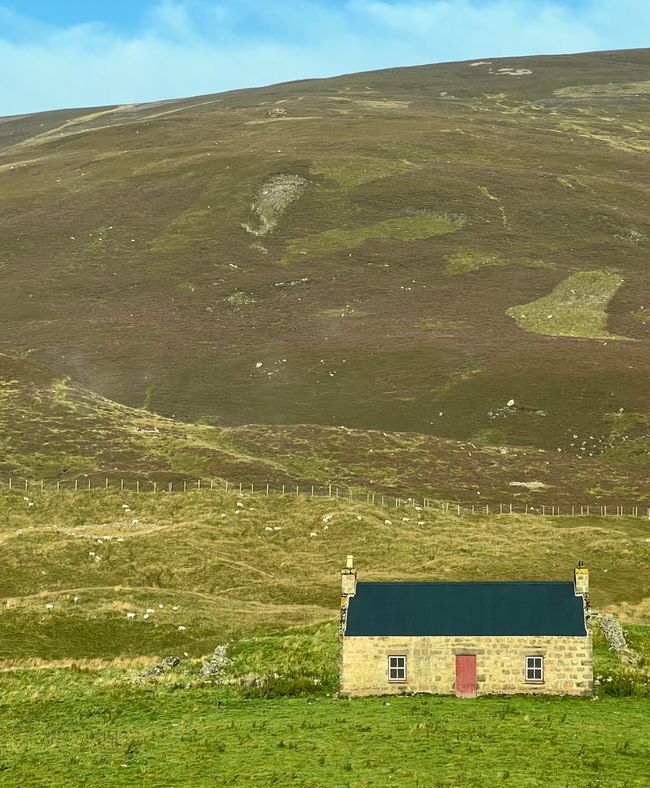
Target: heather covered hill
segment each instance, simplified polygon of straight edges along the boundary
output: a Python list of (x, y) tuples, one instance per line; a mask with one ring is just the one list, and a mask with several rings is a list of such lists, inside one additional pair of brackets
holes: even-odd
[(560, 455), (597, 456), (631, 467), (648, 462), (648, 389), (650, 282), (646, 274), (650, 228), (646, 208), (650, 170), (648, 50), (570, 56), (499, 59), (383, 71), (147, 105), (65, 111), (0, 119), (0, 237), (2, 353), (24, 355), (118, 403), (189, 421), (226, 426), (249, 424), (341, 426), (361, 430), (404, 431), (495, 446), (530, 446)]
[(230, 428), (187, 423), (116, 403), (29, 361), (0, 355), (0, 486), (27, 478), (33, 488), (42, 479), (51, 487), (57, 479), (69, 488), (74, 480), (82, 479), (82, 486), (120, 485), (120, 478), (133, 488), (136, 479), (158, 483), (162, 488), (172, 481), (222, 480), (235, 484), (280, 487), (318, 487), (317, 492), (326, 492), (328, 485), (340, 486), (347, 496), (349, 489), (403, 497), (412, 496), (457, 500), (477, 505), (514, 502), (535, 505), (642, 505), (641, 514), (650, 501), (643, 464), (553, 453), (527, 447), (496, 447), (418, 434), (355, 430), (343, 427), (248, 425)]

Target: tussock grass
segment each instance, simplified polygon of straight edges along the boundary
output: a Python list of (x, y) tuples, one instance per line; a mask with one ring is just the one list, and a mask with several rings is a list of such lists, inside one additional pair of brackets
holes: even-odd
[(576, 561), (583, 558), (591, 568), (594, 605), (620, 611), (643, 624), (647, 611), (645, 577), (650, 569), (650, 546), (647, 520), (619, 518), (543, 518), (519, 515), (460, 517), (438, 511), (398, 510), (347, 501), (213, 492), (141, 494), (108, 490), (76, 493), (34, 492), (28, 496), (4, 490), (0, 495), (0, 538), (4, 569), (0, 577), (0, 660), (11, 665), (21, 660), (104, 659), (175, 653), (197, 657), (211, 652), (217, 644), (281, 631), (292, 626), (336, 620), (339, 602), (339, 571), (348, 553), (354, 553), (361, 577), (370, 580), (410, 579), (415, 580), (570, 579)]

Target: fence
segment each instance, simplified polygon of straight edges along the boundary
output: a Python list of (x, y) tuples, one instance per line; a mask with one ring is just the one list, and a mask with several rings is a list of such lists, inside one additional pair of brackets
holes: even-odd
[(412, 509), (416, 511), (439, 511), (446, 514), (502, 515), (525, 514), (540, 516), (566, 516), (629, 517), (650, 519), (650, 507), (647, 503), (641, 504), (542, 504), (522, 501), (473, 503), (443, 500), (420, 496), (403, 497), (334, 485), (284, 485), (264, 483), (234, 483), (219, 479), (175, 480), (157, 481), (137, 479), (106, 477), (91, 477), (66, 480), (33, 480), (11, 477), (7, 480), (0, 480), (0, 488), (26, 492), (51, 490), (80, 492), (98, 490), (117, 490), (141, 493), (174, 493), (194, 491), (219, 491), (237, 493), (241, 495), (269, 495), (315, 497), (367, 503), (381, 506), (388, 509)]

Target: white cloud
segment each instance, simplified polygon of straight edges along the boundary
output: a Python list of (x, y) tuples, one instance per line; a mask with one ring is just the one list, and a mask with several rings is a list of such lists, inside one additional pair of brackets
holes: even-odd
[(282, 0), (260, 3), (255, 0), (185, 0), (164, 0), (153, 6), (142, 29), (127, 34), (96, 24), (57, 29), (34, 22), (0, 7), (0, 115), (71, 106), (89, 106), (185, 96), (295, 79), (401, 65), (470, 58), (647, 46), (650, 27), (650, 4), (645, 0), (586, 0), (577, 7), (566, 0), (352, 0), (334, 5), (326, 0)]

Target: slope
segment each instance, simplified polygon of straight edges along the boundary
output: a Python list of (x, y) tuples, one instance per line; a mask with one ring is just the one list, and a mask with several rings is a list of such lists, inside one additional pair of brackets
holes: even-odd
[[(576, 455), (608, 451), (616, 413), (627, 419), (615, 457), (624, 464), (647, 460), (648, 364), (650, 285), (646, 273), (650, 226), (645, 209), (649, 171), (648, 50), (632, 51), (445, 64), (362, 74), (148, 105), (76, 110), (0, 121), (0, 181), (1, 351), (29, 357), (115, 401), (183, 420), (233, 426), (247, 423), (341, 425), (360, 430), (403, 431), (498, 445), (524, 445)], [(549, 295), (570, 290), (577, 276), (591, 276), (597, 291), (565, 300), (560, 320), (548, 306)], [(509, 309), (540, 303), (533, 325), (518, 325)]]

